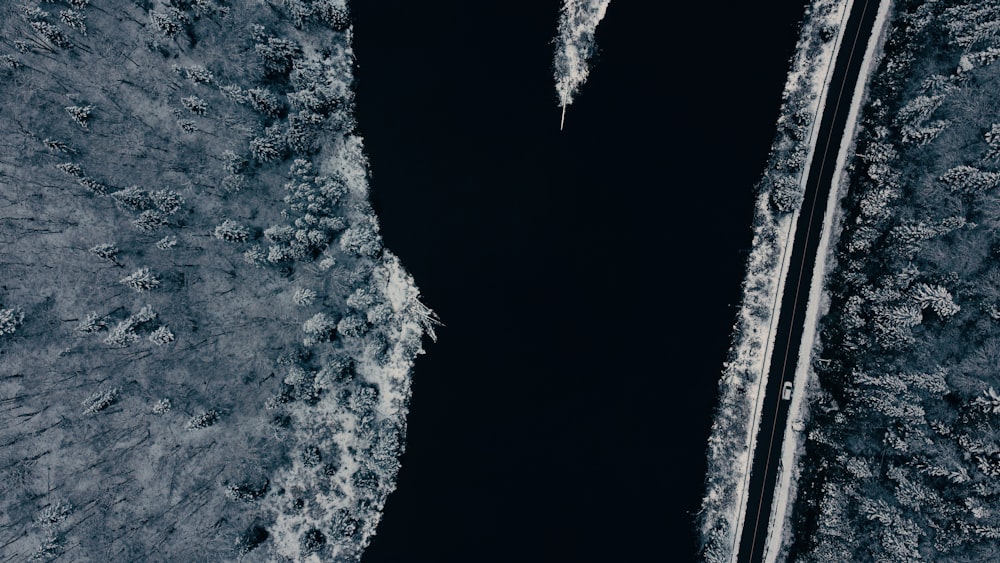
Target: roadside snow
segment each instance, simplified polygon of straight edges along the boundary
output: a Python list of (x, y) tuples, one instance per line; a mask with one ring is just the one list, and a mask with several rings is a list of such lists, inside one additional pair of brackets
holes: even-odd
[[(761, 190), (757, 200), (753, 246), (748, 262), (741, 306), (734, 329), (734, 342), (720, 382), (720, 403), (709, 440), (707, 486), (701, 514), (701, 527), (704, 559), (711, 562), (736, 561), (745, 517), (750, 470), (759, 427), (763, 396), (761, 392), (766, 386), (782, 292), (789, 267), (790, 242), (794, 240), (798, 209), (789, 214), (779, 214), (771, 207), (769, 190)], [(803, 191), (807, 180), (829, 82), (832, 76), (832, 62), (842, 40), (843, 28), (854, 0), (815, 0), (805, 19), (786, 84), (785, 100), (797, 97), (806, 101), (805, 107), (813, 117), (807, 142), (803, 143), (805, 163), (798, 181)], [(834, 40), (823, 43), (818, 38), (822, 26), (835, 26), (837, 30)], [(787, 101), (778, 124), (792, 118)], [(766, 173), (776, 171), (773, 154)], [(819, 52), (810, 58), (810, 50)], [(740, 446), (732, 447), (737, 439)], [(751, 415), (747, 421), (744, 412)]]
[[(748, 394), (754, 402), (754, 412), (747, 438), (752, 440), (745, 455), (740, 460), (743, 466), (743, 477), (739, 494), (740, 500), (737, 509), (734, 544), (731, 561), (737, 562), (739, 553), (739, 542), (745, 522), (750, 475), (757, 443), (764, 396), (767, 385), (775, 334), (779, 318), (781, 301), (789, 268), (788, 259), (795, 237), (800, 211), (796, 210), (793, 214), (777, 219), (781, 229), (777, 244), (782, 249), (780, 265), (775, 274), (778, 280), (777, 290), (770, 295), (772, 305), (770, 322), (768, 326), (765, 350), (755, 367), (760, 375), (757, 383)], [(818, 125), (822, 120), (836, 55), (843, 40), (845, 25), (855, 0), (843, 0), (830, 15), (826, 23), (835, 23), (839, 29), (835, 41), (824, 45), (814, 68), (826, 68), (825, 73), (816, 72), (810, 76), (809, 87), (814, 94), (811, 110), (814, 116), (808, 143), (806, 163), (799, 179), (801, 189), (805, 192), (820, 129)], [(790, 84), (798, 83), (799, 77), (808, 70), (802, 65), (797, 65), (788, 78)], [(805, 57), (805, 53), (799, 52), (796, 57)], [(803, 33), (810, 32), (804, 29)]]
[(784, 533), (792, 513), (788, 509), (801, 468), (798, 464), (799, 456), (804, 447), (801, 434), (794, 428), (808, 416), (808, 405), (805, 394), (818, 386), (811, 369), (813, 352), (817, 350), (816, 331), (819, 320), (829, 305), (824, 289), (825, 274), (832, 258), (830, 251), (839, 233), (839, 203), (848, 187), (844, 174), (850, 156), (854, 150), (861, 106), (865, 100), (867, 86), (884, 39), (885, 26), (891, 6), (891, 0), (881, 0), (872, 34), (869, 39), (862, 63), (859, 80), (854, 91), (847, 121), (847, 128), (840, 145), (823, 223), (822, 232), (812, 278), (800, 351), (808, 351), (800, 354), (794, 377), (794, 389), (782, 445), (782, 452), (776, 489), (768, 529), (768, 536), (764, 556), (765, 563), (776, 562), (790, 544), (790, 536)]

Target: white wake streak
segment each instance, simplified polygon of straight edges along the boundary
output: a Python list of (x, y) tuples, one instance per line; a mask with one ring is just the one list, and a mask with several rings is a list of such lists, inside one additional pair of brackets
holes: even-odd
[(589, 71), (588, 62), (595, 49), (595, 42), (594, 38), (597, 26), (605, 16), (610, 0), (565, 0), (560, 16), (554, 64), (557, 95), (559, 99), (559, 105), (564, 108), (573, 103), (573, 98), (587, 79)]

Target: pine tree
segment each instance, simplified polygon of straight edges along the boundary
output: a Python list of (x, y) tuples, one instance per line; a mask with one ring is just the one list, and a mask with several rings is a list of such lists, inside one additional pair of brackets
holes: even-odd
[(278, 126), (273, 126), (266, 129), (263, 135), (255, 138), (250, 141), (250, 150), (253, 157), (260, 163), (266, 163), (283, 157), (287, 148), (287, 142), (283, 133)]
[(246, 177), (240, 174), (230, 174), (223, 178), (221, 186), (226, 193), (237, 193), (243, 190), (247, 184)]
[(1000, 182), (1000, 173), (992, 172), (985, 172), (970, 166), (962, 166), (951, 168), (940, 177), (940, 181), (944, 182), (952, 191), (967, 194), (971, 194), (980, 193), (996, 187)]
[(282, 106), (276, 95), (272, 92), (263, 88), (253, 88), (245, 91), (245, 98), (256, 111), (272, 116), (277, 116), (281, 114)]
[(312, 154), (319, 149), (318, 141), (321, 130), (325, 120), (321, 115), (308, 111), (302, 111), (289, 117), (289, 125), (286, 137), (290, 148), (298, 154)]
[(36, 32), (50, 42), (54, 46), (64, 49), (69, 49), (73, 45), (63, 32), (56, 26), (50, 23), (43, 21), (33, 21), (29, 24)]
[(109, 335), (105, 338), (104, 343), (115, 348), (124, 348), (138, 341), (140, 337), (135, 332), (135, 328), (137, 323), (132, 316), (118, 323), (110, 332)]
[(245, 171), (249, 163), (245, 158), (230, 150), (227, 150), (222, 153), (223, 166), (226, 172), (233, 175), (240, 174)]
[(356, 314), (351, 314), (342, 318), (337, 325), (337, 333), (350, 337), (358, 337), (362, 335), (367, 331), (368, 327), (366, 319), (360, 315)]
[(918, 126), (928, 119), (941, 105), (945, 99), (945, 95), (928, 96), (922, 95), (914, 98), (901, 109), (897, 115), (896, 122), (899, 126), (903, 126), (907, 125)]
[(147, 322), (156, 318), (158, 315), (154, 309), (150, 305), (146, 305), (141, 308), (139, 312), (134, 315), (130, 317), (135, 323), (136, 325)]
[(42, 143), (51, 151), (66, 153), (73, 152), (70, 148), (68, 144), (62, 141), (45, 138)]
[(104, 391), (98, 391), (94, 393), (81, 403), (84, 407), (83, 414), (87, 415), (96, 413), (106, 409), (116, 401), (120, 393), (120, 388), (114, 388)]
[(64, 108), (65, 110), (76, 123), (85, 130), (88, 129), (90, 118), (93, 112), (94, 107), (90, 105), (85, 106), (69, 106)]
[(162, 215), (159, 211), (153, 210), (145, 210), (133, 221), (133, 225), (139, 230), (143, 232), (150, 233), (155, 231), (167, 223), (166, 219)]
[(187, 16), (181, 11), (174, 8), (169, 8), (167, 12), (151, 11), (149, 15), (153, 26), (165, 37), (169, 39), (175, 37), (179, 32), (183, 30), (183, 25), (188, 22)]
[(104, 317), (99, 315), (95, 312), (89, 312), (86, 316), (77, 326), (75, 330), (82, 333), (91, 333), (98, 332), (105, 329), (107, 327), (107, 323)]
[(954, 303), (952, 296), (948, 290), (942, 286), (938, 285), (929, 285), (925, 283), (919, 283), (914, 288), (911, 295), (914, 300), (920, 305), (922, 309), (929, 308), (935, 312), (940, 318), (945, 319), (949, 318), (955, 314), (960, 310), (960, 306)]
[(82, 177), (83, 175), (82, 169), (79, 164), (71, 163), (62, 163), (56, 165), (56, 169), (57, 168), (68, 175), (76, 177)]
[(77, 10), (64, 10), (59, 12), (60, 21), (79, 32), (86, 37), (87, 34), (86, 19), (86, 15)]
[(265, 66), (269, 71), (280, 74), (285, 74), (291, 69), (293, 60), (300, 56), (301, 52), (301, 47), (293, 41), (274, 37), (267, 37), (263, 41), (255, 44), (255, 51), (261, 58)]
[(770, 196), (770, 200), (773, 206), (779, 211), (785, 213), (792, 212), (800, 206), (803, 199), (802, 189), (797, 179), (792, 176), (783, 174), (775, 177), (772, 181)]
[(233, 102), (241, 104), (247, 103), (249, 101), (247, 93), (243, 89), (236, 85), (228, 85), (220, 87), (220, 92), (228, 99)]
[(117, 259), (117, 254), (119, 251), (116, 245), (111, 243), (104, 243), (92, 247), (89, 251), (100, 258), (108, 261), (116, 265), (120, 265)]
[(330, 341), (334, 336), (336, 328), (336, 323), (333, 318), (325, 313), (319, 312), (304, 322), (302, 329), (306, 336), (303, 342), (307, 346), (322, 342)]
[(187, 67), (182, 70), (187, 79), (196, 84), (211, 84), (214, 80), (214, 74), (203, 66), (199, 65), (192, 65), (194, 66)]
[(218, 421), (220, 413), (213, 409), (197, 415), (193, 416), (186, 424), (185, 426), (188, 430), (201, 429), (214, 425)]
[(381, 238), (378, 233), (378, 228), (376, 220), (372, 217), (367, 217), (343, 232), (340, 238), (339, 244), (342, 250), (345, 252), (359, 256), (375, 256), (382, 248)]
[(176, 192), (172, 190), (158, 190), (150, 193), (149, 197), (153, 205), (157, 207), (159, 210), (168, 215), (172, 215), (178, 211), (184, 203), (184, 199)]
[(87, 177), (83, 177), (78, 180), (78, 184), (99, 195), (106, 195), (107, 191), (107, 186), (91, 178)]
[(177, 236), (165, 236), (165, 237), (156, 242), (156, 247), (161, 250), (167, 250), (176, 246), (178, 242)]
[(249, 236), (249, 230), (245, 227), (227, 218), (223, 223), (215, 227), (213, 234), (215, 238), (231, 242), (244, 242), (248, 240)]
[(131, 274), (121, 279), (120, 283), (128, 286), (140, 293), (148, 291), (160, 285), (160, 281), (152, 273), (148, 267), (144, 267), (135, 271)]
[(244, 252), (244, 261), (248, 264), (261, 268), (268, 259), (267, 255), (263, 250), (260, 245), (255, 245)]
[(119, 207), (131, 211), (138, 212), (149, 208), (152, 202), (147, 192), (137, 186), (133, 185), (119, 191), (112, 193), (110, 197), (114, 200)]
[(148, 337), (149, 341), (159, 346), (167, 344), (174, 341), (175, 337), (173, 333), (165, 326), (161, 326), (154, 330)]
[(181, 98), (182, 105), (192, 113), (196, 115), (205, 115), (207, 108), (207, 102), (196, 96), (191, 96), (189, 97)]
[(298, 288), (293, 292), (292, 299), (294, 303), (299, 306), (307, 306), (311, 305), (317, 296), (316, 292), (307, 288)]

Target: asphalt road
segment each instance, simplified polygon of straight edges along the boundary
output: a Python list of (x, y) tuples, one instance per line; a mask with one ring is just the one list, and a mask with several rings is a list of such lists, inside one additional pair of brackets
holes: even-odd
[(822, 230), (822, 224), (841, 141), (845, 134), (851, 101), (861, 70), (863, 55), (873, 29), (878, 9), (878, 0), (855, 0), (837, 57), (824, 110), (789, 263), (788, 277), (784, 287), (757, 443), (751, 472), (746, 517), (740, 540), (738, 561), (742, 563), (763, 561), (783, 436), (788, 414), (789, 401), (780, 400), (783, 383), (792, 380), (799, 357), (810, 285)]

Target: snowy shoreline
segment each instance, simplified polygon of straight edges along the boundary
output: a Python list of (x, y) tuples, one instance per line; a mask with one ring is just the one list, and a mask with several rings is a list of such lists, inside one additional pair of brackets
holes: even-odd
[[(701, 556), (705, 561), (718, 562), (735, 560), (744, 517), (752, 455), (757, 435), (763, 394), (759, 391), (765, 387), (781, 294), (788, 268), (787, 255), (792, 241), (818, 130), (813, 124), (820, 123), (833, 62), (853, 0), (816, 0), (807, 9), (785, 88), (781, 113), (777, 123), (779, 128), (760, 187), (755, 207), (753, 246), (748, 261), (741, 302), (733, 332), (732, 345), (720, 380), (719, 401), (709, 440), (705, 496), (698, 516), (701, 539)], [(787, 171), (798, 162), (804, 167), (791, 175)], [(795, 139), (796, 130), (804, 138)]]
[(809, 350), (808, 354), (800, 354), (794, 376), (794, 388), (801, 391), (793, 395), (783, 436), (781, 453), (775, 497), (770, 516), (764, 560), (769, 563), (779, 560), (789, 550), (791, 537), (784, 532), (792, 519), (789, 504), (794, 495), (801, 470), (800, 461), (804, 446), (803, 435), (795, 429), (808, 415), (806, 396), (809, 391), (818, 389), (818, 381), (812, 369), (812, 361), (822, 344), (816, 340), (816, 332), (820, 318), (825, 314), (829, 304), (824, 275), (836, 265), (830, 250), (838, 241), (843, 215), (840, 203), (848, 186), (845, 173), (849, 156), (853, 154), (856, 142), (861, 108), (866, 99), (871, 74), (880, 57), (892, 0), (880, 0), (873, 31), (867, 43), (859, 78), (852, 96), (845, 134), (839, 148), (830, 192), (824, 217), (822, 234), (812, 277), (800, 350)]

